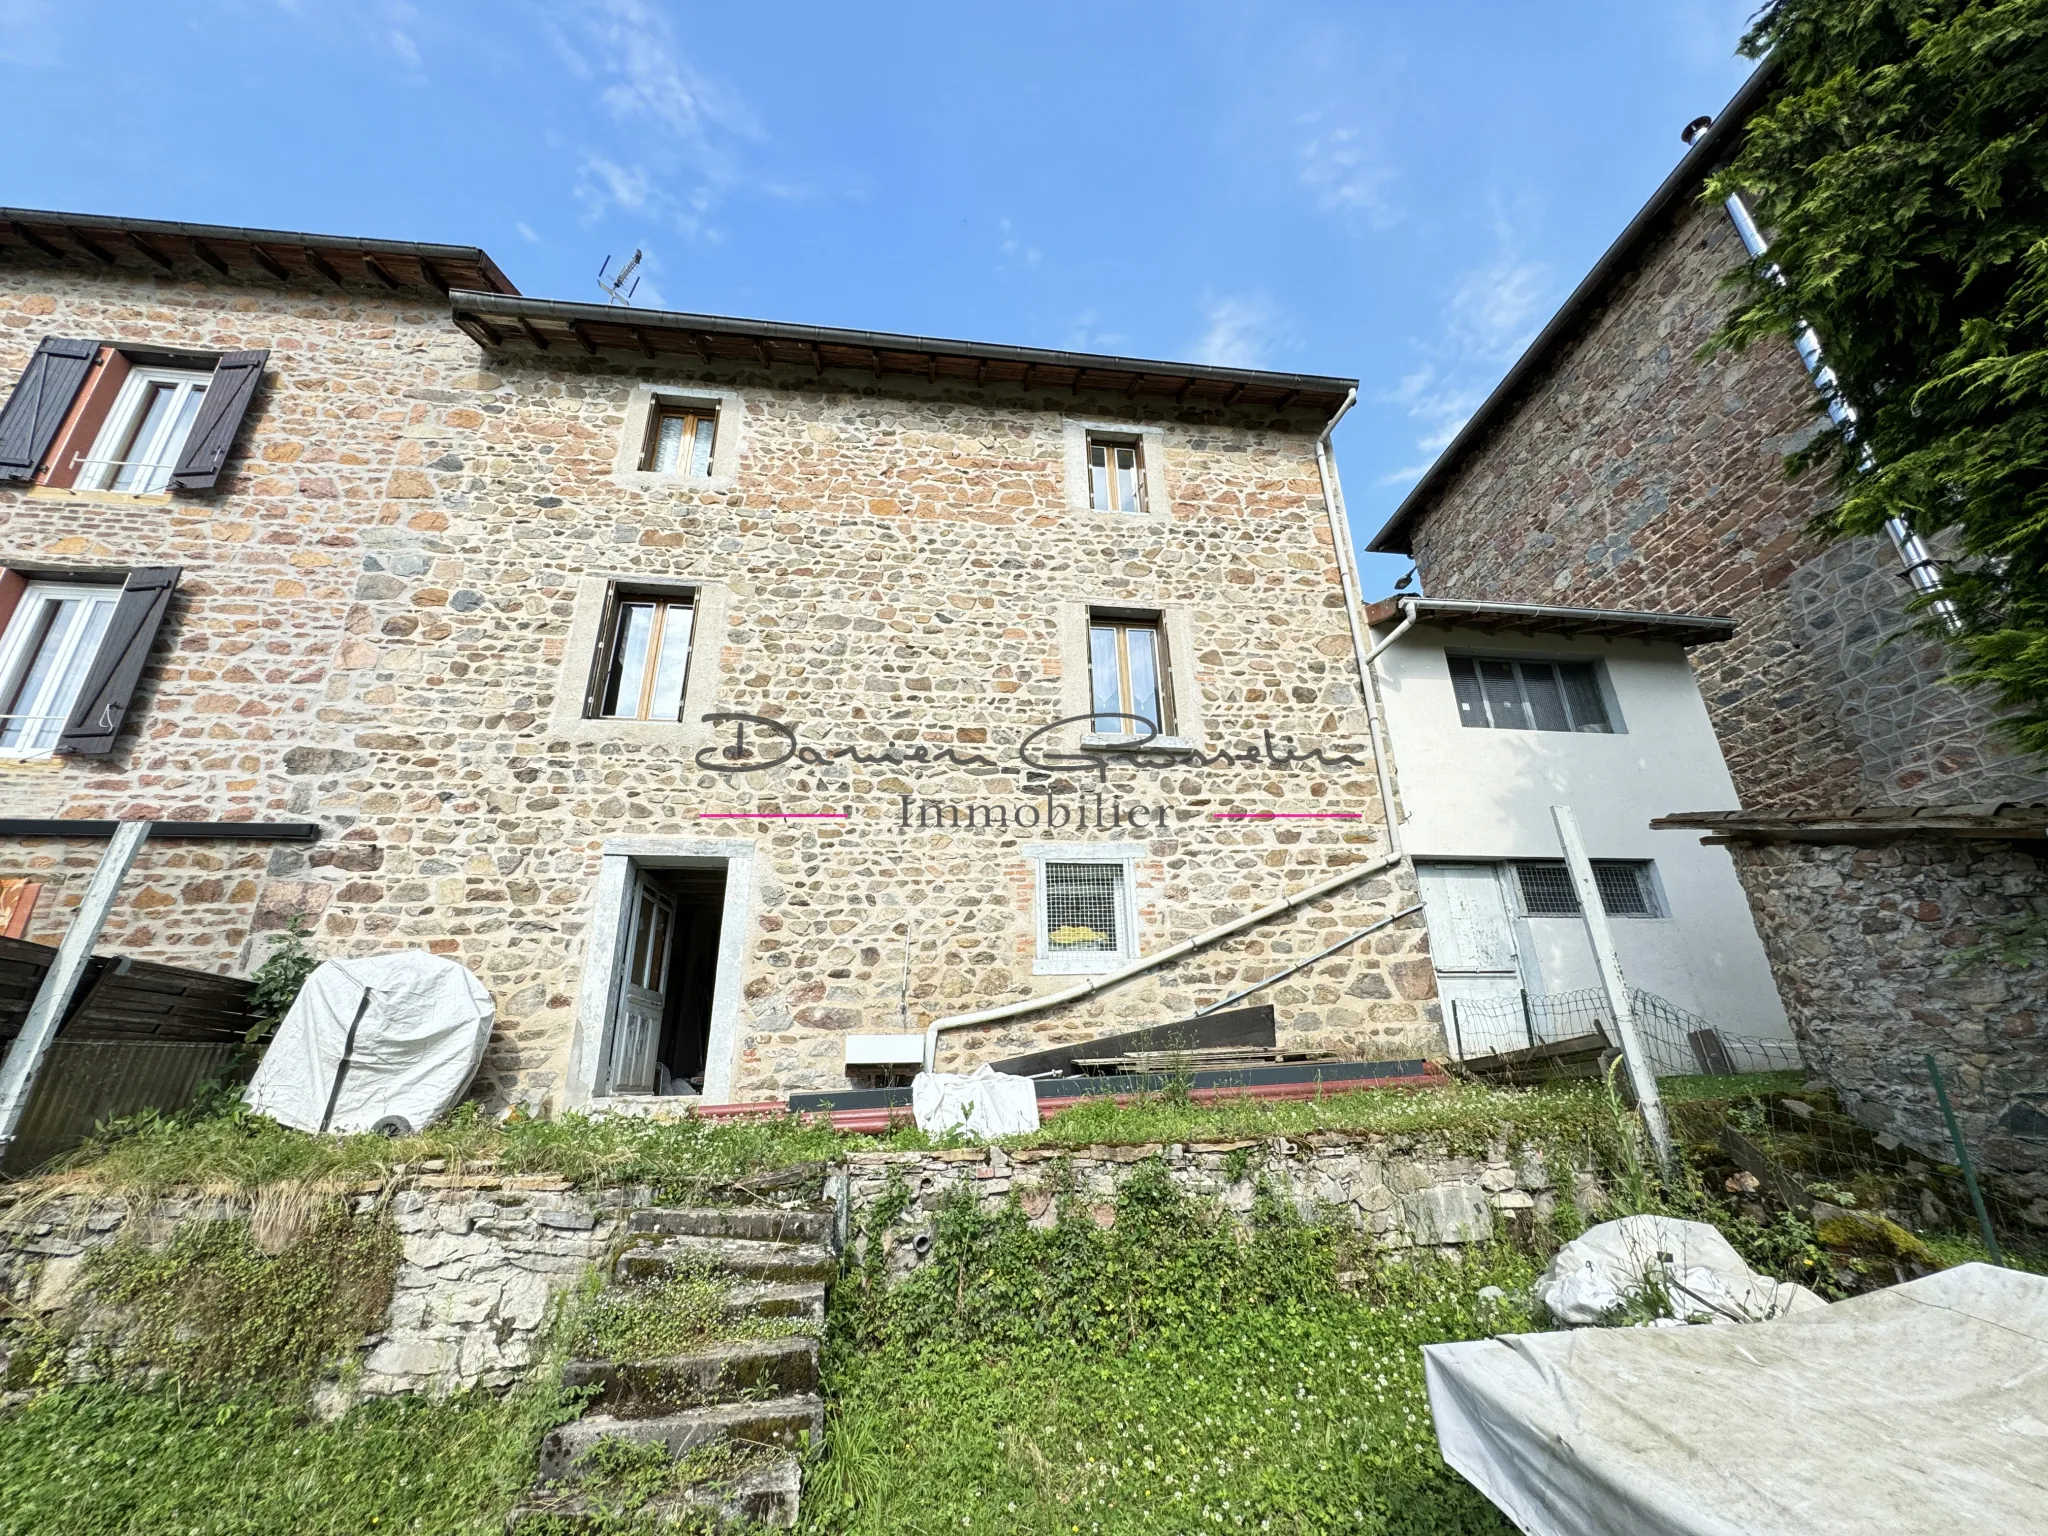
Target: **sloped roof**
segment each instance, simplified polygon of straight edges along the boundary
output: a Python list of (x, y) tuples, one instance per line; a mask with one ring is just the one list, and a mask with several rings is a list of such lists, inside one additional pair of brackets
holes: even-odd
[(801, 367), (822, 374), (828, 369), (925, 378), (932, 382), (996, 384), (1208, 406), (1241, 406), (1332, 414), (1356, 386), (1354, 379), (1162, 361), (819, 326), (459, 291), (449, 298), (455, 321), (486, 349), (500, 353), (635, 354), (652, 361), (663, 356)]
[(26, 257), (96, 269), (126, 269), (340, 287), (419, 288), (445, 293), (455, 288), (517, 294), (517, 289), (482, 248), (12, 208), (0, 208), (0, 256)]
[(1651, 829), (1698, 829), (1711, 833), (1702, 842), (1799, 842), (1840, 845), (1886, 842), (1903, 838), (1984, 839), (2031, 841), (2048, 839), (2048, 804), (2036, 802), (1981, 802), (1957, 804), (1863, 805), (1803, 810), (1770, 809), (1680, 813), (1652, 820)]
[(1685, 646), (1723, 641), (1735, 634), (1735, 620), (1725, 616), (1662, 613), (1423, 597), (1389, 597), (1367, 607), (1367, 621), (1374, 626), (1397, 622), (1405, 614), (1412, 614), (1418, 623), (1493, 633), (1550, 634), (1673, 642)]

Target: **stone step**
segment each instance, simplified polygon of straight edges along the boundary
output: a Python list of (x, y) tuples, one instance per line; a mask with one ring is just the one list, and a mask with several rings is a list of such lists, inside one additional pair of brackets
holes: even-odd
[(663, 1239), (657, 1243), (627, 1248), (618, 1259), (614, 1272), (619, 1279), (633, 1281), (660, 1280), (677, 1270), (711, 1270), (740, 1278), (788, 1284), (829, 1280), (837, 1271), (837, 1258), (827, 1247), (815, 1245), (682, 1235)]
[(738, 1401), (744, 1397), (813, 1392), (818, 1386), (818, 1342), (807, 1334), (786, 1337), (718, 1343), (684, 1355), (620, 1362), (580, 1359), (564, 1366), (563, 1383), (570, 1388), (596, 1388), (588, 1409), (623, 1419), (651, 1418), (689, 1408)]
[(827, 1244), (833, 1231), (834, 1215), (829, 1211), (789, 1211), (761, 1208), (734, 1207), (681, 1209), (661, 1208), (632, 1211), (626, 1229), (632, 1233), (741, 1239), (792, 1244)]
[[(701, 1530), (708, 1516), (713, 1529), (746, 1528), (790, 1529), (796, 1526), (802, 1469), (798, 1456), (787, 1452), (774, 1455), (734, 1477), (654, 1499), (631, 1514), (651, 1525), (688, 1525)], [(544, 1494), (515, 1510), (507, 1521), (510, 1531), (545, 1521), (549, 1531), (609, 1532), (618, 1529), (620, 1514), (602, 1501), (571, 1492)]]
[(821, 1281), (792, 1284), (750, 1283), (737, 1285), (728, 1294), (725, 1301), (726, 1315), (736, 1318), (745, 1317), (791, 1318), (823, 1325), (825, 1318), (826, 1287)]
[(812, 1392), (753, 1402), (718, 1404), (653, 1417), (624, 1418), (606, 1414), (591, 1414), (550, 1431), (542, 1441), (538, 1470), (541, 1481), (572, 1485), (578, 1478), (577, 1461), (602, 1440), (620, 1439), (642, 1444), (663, 1443), (671, 1457), (679, 1457), (696, 1448), (720, 1442), (796, 1447), (807, 1433), (810, 1444), (822, 1443), (824, 1419), (822, 1399)]

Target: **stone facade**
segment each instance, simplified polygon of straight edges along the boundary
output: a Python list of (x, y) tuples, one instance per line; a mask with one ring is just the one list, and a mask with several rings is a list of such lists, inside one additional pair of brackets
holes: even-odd
[[(425, 297), (291, 293), (124, 267), (88, 274), (12, 263), (0, 282), (0, 376), (18, 370), (43, 334), (271, 351), (270, 367), (219, 492), (155, 498), (0, 489), (0, 564), (32, 569), (177, 563), (186, 573), (128, 732), (113, 757), (0, 765), (10, 815), (307, 819), (326, 829), (311, 849), (225, 843), (148, 845), (102, 945), (109, 951), (245, 972), (290, 911), (312, 916), (324, 955), (419, 947), (462, 960), (494, 994), (500, 1021), (482, 1081), (493, 1103), (563, 1104), (603, 849), (623, 837), (684, 857), (711, 838), (747, 844), (755, 869), (733, 1009), (731, 1097), (842, 1087), (845, 1034), (897, 1030), (1067, 984), (1035, 973), (1033, 831), (902, 827), (903, 795), (968, 811), (1038, 798), (1145, 805), (1146, 824), (1051, 833), (1058, 841), (1128, 845), (1141, 953), (1157, 950), (1383, 851), (1367, 731), (1314, 454), (1317, 416), (1115, 403), (1013, 387), (908, 383), (782, 367), (487, 355)], [(1034, 728), (1088, 709), (1083, 628), (1090, 603), (1159, 611), (1187, 645), (1169, 659), (1205, 748), (1321, 746), (1350, 765), (1147, 766), (1118, 757), (1098, 776), (1024, 768), (1017, 751)], [(1414, 900), (1401, 869), (1068, 1009), (947, 1038), (948, 1067), (1190, 1012)], [(1417, 926), (1391, 929), (1273, 990), (1285, 1040), (1382, 1058), (1423, 1054), (1441, 1041), (1424, 938)], [(606, 581), (688, 581), (703, 595), (682, 726), (606, 731), (575, 707), (590, 674), (588, 594)], [(783, 719), (813, 746), (950, 748), (996, 766), (863, 767), (841, 760), (732, 777), (698, 767), (713, 709)], [(624, 469), (637, 401), (656, 385), (717, 398), (722, 448), (711, 480), (690, 488)], [(1108, 414), (1158, 449), (1152, 511), (1128, 518), (1075, 507), (1074, 423)], [(0, 871), (49, 883), (33, 936), (53, 943), (99, 851), (94, 843), (12, 843), (0, 850)], [(1226, 809), (1318, 810), (1356, 819), (1266, 822), (1215, 818)], [(765, 810), (844, 811), (831, 821), (706, 820)]]
[[(882, 1244), (886, 1272), (901, 1277), (923, 1264), (930, 1254), (936, 1212), (966, 1189), (983, 1209), (998, 1209), (1014, 1197), (1033, 1226), (1050, 1227), (1060, 1218), (1060, 1200), (1079, 1201), (1098, 1225), (1114, 1225), (1116, 1197), (1123, 1183), (1141, 1168), (1160, 1165), (1173, 1186), (1193, 1199), (1214, 1204), (1242, 1225), (1263, 1188), (1308, 1221), (1335, 1221), (1367, 1234), (1381, 1251), (1456, 1247), (1549, 1218), (1561, 1197), (1590, 1212), (1603, 1198), (1590, 1174), (1549, 1167), (1536, 1149), (1494, 1144), (1477, 1156), (1450, 1152), (1415, 1139), (1323, 1132), (1302, 1137), (1207, 1143), (1012, 1150), (990, 1147), (923, 1153), (855, 1153), (847, 1159), (847, 1228), (855, 1261), (865, 1261), (871, 1243)], [(870, 1215), (899, 1186), (911, 1195), (910, 1204), (886, 1227), (876, 1230)]]
[(2028, 913), (2048, 917), (2048, 863), (2039, 845), (1950, 843), (1920, 838), (1871, 846), (1736, 842), (1731, 845), (1807, 1063), (1827, 1077), (1851, 1114), (1942, 1162), (1954, 1158), (1922, 1058), (1931, 1051), (1941, 1067), (1966, 1141), (1985, 1169), (2014, 1177), (2038, 1200), (2042, 1223), (2048, 1224), (2048, 959), (2017, 967), (1996, 963), (1958, 966), (1958, 951), (1984, 943), (1986, 924)]
[(1905, 633), (1907, 588), (1896, 552), (1881, 538), (1822, 545), (1803, 530), (1832, 500), (1824, 473), (1787, 479), (1785, 458), (1812, 438), (1817, 397), (1790, 344), (1772, 340), (1747, 353), (1700, 358), (1731, 302), (1723, 281), (1745, 254), (1725, 211), (1685, 200), (1589, 319), (1419, 514), (1411, 539), (1426, 589), (1435, 595), (1734, 616), (1736, 638), (1692, 653), (1702, 692), (1744, 805), (2048, 798), (2048, 773), (2004, 746), (1982, 701), (1941, 683), (1942, 650)]
[[(554, 1177), (471, 1179), (431, 1175), (390, 1196), (389, 1216), (402, 1237), (403, 1253), (384, 1327), (364, 1341), (364, 1357), (344, 1381), (320, 1388), (321, 1405), (331, 1412), (358, 1398), (512, 1385), (539, 1359), (554, 1301), (584, 1281), (618, 1235), (630, 1190), (581, 1195)], [(22, 1213), (0, 1210), (0, 1297), (21, 1313), (51, 1315), (71, 1299), (88, 1251), (120, 1240), (163, 1246), (183, 1224), (250, 1218), (248, 1206), (219, 1198), (171, 1197), (139, 1212), (126, 1201), (62, 1198)], [(359, 1219), (375, 1219), (382, 1196), (360, 1195), (354, 1201)], [(94, 1338), (89, 1328), (74, 1340), (79, 1360), (89, 1354)]]

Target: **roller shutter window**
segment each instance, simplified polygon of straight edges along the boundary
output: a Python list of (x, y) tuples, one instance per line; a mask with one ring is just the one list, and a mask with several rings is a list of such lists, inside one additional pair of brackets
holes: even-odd
[(105, 755), (111, 751), (129, 713), (131, 702), (180, 576), (180, 567), (138, 569), (130, 572), (92, 665), (54, 752), (61, 755)]
[(182, 491), (213, 489), (260, 381), (268, 353), (264, 350), (225, 353), (216, 365), (183, 450), (171, 475), (171, 484)]
[(48, 337), (42, 340), (0, 413), (0, 480), (33, 480), (89, 373), (102, 344), (97, 341)]

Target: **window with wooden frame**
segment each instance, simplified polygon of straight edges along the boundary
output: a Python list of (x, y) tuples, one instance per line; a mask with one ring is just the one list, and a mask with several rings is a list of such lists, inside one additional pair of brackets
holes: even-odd
[(640, 468), (645, 471), (701, 478), (710, 476), (718, 415), (715, 406), (657, 401), (649, 415), (648, 431)]
[(1090, 433), (1087, 440), (1090, 507), (1094, 510), (1138, 514), (1145, 512), (1144, 471), (1141, 445), (1137, 440), (1100, 436)]
[(1091, 708), (1099, 712), (1089, 725), (1093, 734), (1123, 736), (1172, 735), (1173, 729), (1167, 654), (1162, 624), (1157, 616), (1089, 615)]
[(586, 718), (671, 722), (680, 719), (687, 678), (695, 607), (690, 594), (643, 594), (615, 592), (607, 609), (585, 710)]
[(1471, 728), (1533, 730), (1607, 734), (1614, 731), (1594, 662), (1553, 662), (1450, 654), (1447, 658), (1462, 725)]
[(264, 373), (267, 351), (233, 352), (216, 356), (164, 352), (61, 337), (45, 337), (0, 411), (0, 480), (27, 481), (55, 488), (140, 495), (214, 488)]
[(0, 570), (0, 756), (18, 758), (66, 755), (98, 756), (111, 752), (125, 724), (180, 574), (178, 568), (160, 567), (93, 575), (94, 579), (43, 577), (15, 570)]

